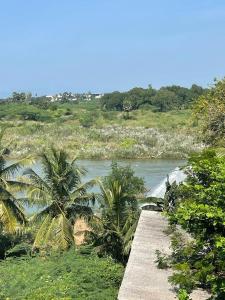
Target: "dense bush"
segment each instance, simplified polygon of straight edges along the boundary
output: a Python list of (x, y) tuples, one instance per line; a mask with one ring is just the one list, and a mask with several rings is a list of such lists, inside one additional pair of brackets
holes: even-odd
[(194, 288), (199, 286), (212, 292), (213, 298), (219, 300), (225, 299), (225, 157), (217, 156), (214, 150), (205, 150), (200, 154), (196, 154), (191, 157), (188, 163), (187, 173), (188, 177), (185, 184), (180, 185), (179, 190), (180, 193), (176, 200), (175, 210), (170, 215), (170, 221), (179, 224), (195, 238), (191, 245), (182, 246), (178, 243), (174, 249), (175, 253), (179, 253), (175, 261), (174, 268), (177, 272), (171, 277), (172, 282), (190, 292)]
[(97, 114), (93, 112), (94, 113), (86, 113), (82, 115), (79, 119), (80, 123), (83, 127), (88, 128), (94, 125), (95, 122), (97, 117), (99, 116)]
[(12, 247), (12, 240), (10, 236), (6, 234), (0, 233), (0, 260), (5, 258), (6, 251)]
[(35, 257), (33, 258), (25, 257), (18, 259), (10, 259), (0, 262), (0, 299), (49, 300), (54, 299), (58, 299), (73, 300), (71, 299), (84, 300), (114, 300), (116, 298), (123, 273), (123, 267), (109, 259), (99, 258), (92, 255), (80, 255), (72, 250), (71, 251), (62, 253), (54, 254), (48, 257)]

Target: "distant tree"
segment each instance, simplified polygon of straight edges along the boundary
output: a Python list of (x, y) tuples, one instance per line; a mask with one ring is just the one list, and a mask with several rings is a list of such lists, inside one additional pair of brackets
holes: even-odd
[(160, 112), (165, 112), (174, 108), (177, 108), (178, 104), (178, 98), (176, 94), (166, 88), (161, 88), (152, 99), (152, 104), (157, 107)]
[(25, 102), (26, 100), (26, 93), (22, 92), (23, 93), (13, 92), (12, 96), (12, 100), (15, 102)]
[(72, 99), (70, 98), (74, 98), (73, 97), (71, 92), (66, 92), (62, 93), (62, 96), (61, 101), (65, 103), (66, 102), (70, 101)]
[(44, 96), (40, 96), (42, 97), (32, 97), (31, 100), (30, 104), (41, 109), (47, 110), (48, 109), (53, 110), (51, 111), (57, 110), (57, 104), (50, 102), (48, 98)]
[(189, 105), (193, 102), (194, 96), (192, 93), (190, 89), (184, 87), (173, 85), (171, 86), (166, 87), (166, 89), (176, 94), (177, 104), (176, 102), (176, 107), (173, 108), (183, 109), (189, 107), (191, 106)]
[(141, 107), (145, 107), (146, 105), (150, 107), (155, 106), (157, 110), (162, 111), (167, 111), (173, 109), (184, 109), (190, 107), (195, 99), (200, 95), (201, 95), (206, 91), (198, 85), (193, 85), (190, 89), (183, 87), (174, 85), (165, 87), (163, 87), (158, 90), (153, 89), (150, 84), (147, 89), (136, 87), (126, 92), (121, 93), (117, 92), (109, 93), (104, 95), (101, 100), (101, 105), (103, 109), (110, 110), (115, 110), (122, 111), (128, 102), (129, 102), (133, 110), (138, 109)]
[(196, 99), (196, 98), (200, 96), (204, 93), (206, 89), (203, 89), (202, 87), (195, 84), (194, 83), (191, 87), (190, 92), (191, 90), (192, 96), (192, 97)]
[(107, 110), (115, 110), (122, 111), (123, 107), (123, 103), (125, 96), (124, 94), (116, 91), (116, 92), (106, 94), (102, 97), (100, 101), (102, 108), (106, 109)]
[(129, 101), (134, 109), (138, 109), (139, 106), (145, 102), (146, 98), (146, 90), (142, 88), (136, 87), (127, 92), (127, 95), (124, 101)]

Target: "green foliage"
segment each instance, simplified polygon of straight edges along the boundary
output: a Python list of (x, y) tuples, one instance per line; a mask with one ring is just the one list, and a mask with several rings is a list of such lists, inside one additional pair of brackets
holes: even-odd
[(225, 103), (224, 99), (225, 87), (225, 79), (219, 81), (215, 81), (215, 83), (208, 92), (208, 93), (201, 96), (196, 104), (195, 109), (195, 114), (197, 118), (201, 120), (202, 128), (203, 135), (205, 140), (208, 144), (225, 146)]
[(109, 255), (125, 265), (129, 256), (132, 241), (140, 213), (138, 208), (137, 195), (144, 191), (144, 183), (142, 179), (135, 176), (133, 170), (129, 167), (119, 167), (116, 163), (112, 163), (112, 172), (100, 183), (101, 193), (99, 200), (101, 211), (101, 218), (96, 218), (92, 225), (92, 230), (89, 234), (89, 240), (92, 241), (99, 255)]
[(32, 249), (32, 245), (26, 242), (24, 242), (16, 244), (13, 248), (8, 249), (5, 254), (6, 257), (16, 257), (24, 255), (29, 255), (31, 253)]
[(101, 99), (101, 105), (103, 109), (110, 110), (117, 110), (122, 111), (123, 109), (123, 102), (124, 98), (125, 98), (123, 93), (118, 92), (114, 92), (110, 94), (105, 94)]
[(70, 300), (75, 299), (79, 300), (83, 299), (92, 300), (112, 300), (116, 299), (119, 287), (123, 274), (123, 267), (109, 259), (99, 258), (93, 255), (87, 255), (83, 256), (70, 250), (69, 252), (57, 253), (47, 257), (37, 257), (31, 258), (25, 257), (18, 259), (11, 259), (0, 262), (0, 299), (48, 300), (55, 299), (61, 299)]
[(160, 269), (166, 269), (170, 267), (170, 260), (168, 256), (162, 253), (158, 250), (156, 250), (156, 257), (157, 257), (155, 262), (157, 263), (157, 267)]
[(225, 157), (217, 156), (214, 150), (206, 150), (199, 154), (195, 154), (189, 159), (187, 171), (188, 177), (186, 183), (180, 186), (180, 195), (177, 197), (175, 209), (170, 215), (170, 220), (181, 225), (185, 229), (193, 235), (195, 241), (190, 245), (174, 244), (174, 253), (178, 254), (174, 261), (175, 274), (171, 278), (172, 282), (190, 291), (194, 288), (199, 286), (206, 289), (210, 289), (215, 299), (225, 299), (225, 281), (224, 277), (225, 271), (225, 185)]
[(189, 295), (185, 289), (180, 289), (178, 293), (178, 299), (181, 300), (191, 300), (191, 297), (190, 299)]
[[(16, 159), (31, 153), (36, 154), (45, 148), (49, 148), (53, 145), (57, 148), (65, 147), (72, 158), (74, 152), (77, 152), (80, 158), (110, 159), (129, 158), (185, 158), (193, 151), (200, 149), (202, 145), (197, 139), (197, 127), (193, 127), (190, 121), (191, 115), (191, 111), (185, 110), (167, 112), (163, 113), (140, 109), (129, 112), (129, 118), (125, 120), (123, 115), (127, 112), (113, 111), (102, 111), (95, 100), (77, 103), (61, 103), (56, 102), (52, 103), (45, 100), (32, 100), (30, 104), (22, 103), (0, 102), (0, 127), (8, 126), (7, 135), (4, 137), (7, 143), (11, 142), (12, 155)], [(132, 143), (126, 143), (126, 141), (132, 141)], [(47, 107), (43, 106), (45, 102)]]
[(163, 87), (158, 90), (153, 89), (150, 85), (147, 89), (136, 87), (127, 92), (119, 93), (121, 92), (116, 92), (105, 94), (101, 99), (101, 105), (103, 109), (109, 110), (113, 110), (124, 111), (128, 112), (125, 116), (129, 116), (129, 112), (129, 111), (145, 107), (146, 105), (150, 106), (154, 110), (164, 112), (174, 109), (183, 109), (191, 106), (191, 105), (196, 98), (204, 93), (204, 89), (196, 85), (192, 85), (190, 89), (178, 86), (173, 86)]
[(49, 108), (49, 110), (43, 107), (39, 107), (36, 105), (32, 105), (32, 103), (28, 104), (29, 103), (19, 102), (14, 103), (10, 102), (2, 102), (4, 103), (0, 103), (0, 109), (1, 107), (0, 114), (0, 119), (11, 120), (21, 120), (32, 121), (32, 120), (44, 122), (52, 121), (54, 116), (53, 117), (53, 113)]
[(53, 103), (50, 102), (48, 98), (44, 97), (34, 97), (36, 98), (32, 98), (31, 104), (34, 106), (35, 106), (41, 109), (45, 110), (49, 109), (53, 111), (57, 110), (57, 105)]
[(130, 197), (136, 196), (144, 193), (145, 191), (145, 186), (143, 178), (141, 178), (137, 176), (135, 176), (134, 170), (129, 166), (119, 166), (117, 162), (113, 162), (111, 166), (112, 171), (109, 175), (105, 177), (103, 182), (106, 187), (108, 188), (113, 182), (117, 181), (121, 185), (122, 191), (128, 195)]
[(174, 108), (177, 108), (178, 104), (178, 100), (176, 94), (172, 91), (169, 90), (165, 88), (161, 88), (157, 93), (152, 99), (152, 105), (153, 105), (161, 112), (165, 112)]
[(12, 239), (10, 235), (6, 234), (3, 234), (1, 231), (0, 236), (0, 260), (5, 258), (5, 255), (6, 251), (12, 247)]
[(98, 114), (97, 114), (93, 112), (94, 113), (87, 113), (82, 115), (79, 119), (80, 123), (83, 127), (88, 128), (92, 126), (92, 124), (93, 126), (98, 116)]
[(27, 163), (26, 159), (15, 162), (9, 165), (6, 158), (8, 153), (5, 148), (2, 144), (2, 139), (4, 135), (4, 130), (0, 132), (0, 225), (2, 228), (3, 232), (10, 233), (15, 233), (22, 226), (26, 224), (26, 218), (22, 207), (20, 201), (16, 197), (16, 192), (17, 192), (23, 189), (25, 185), (20, 182), (16, 180), (11, 179), (12, 176)]
[(23, 92), (19, 93), (17, 92), (13, 92), (12, 97), (12, 101), (19, 102), (25, 102), (27, 97), (27, 95)]
[(43, 248), (66, 249), (74, 244), (73, 230), (73, 226), (75, 219), (82, 216), (87, 218), (92, 216), (92, 211), (89, 206), (89, 202), (93, 197), (92, 195), (87, 193), (87, 189), (95, 184), (95, 180), (92, 180), (86, 183), (81, 183), (81, 176), (87, 172), (82, 168), (78, 167), (74, 158), (70, 163), (66, 152), (52, 148), (49, 153), (43, 153), (40, 155), (43, 177), (39, 176), (33, 169), (28, 169), (24, 171), (24, 181), (27, 185), (27, 191), (28, 195), (27, 199), (28, 203), (35, 204), (43, 208), (42, 210), (33, 216), (31, 220), (33, 223), (38, 224), (38, 228), (34, 243), (34, 248), (42, 249)]
[(8, 256), (15, 256), (15, 257), (30, 253), (31, 248), (33, 240), (33, 238), (32, 231), (26, 228), (26, 230), (10, 234), (11, 233), (7, 233), (0, 230), (0, 260), (5, 258)]
[(177, 182), (170, 183), (168, 178), (166, 185), (166, 192), (164, 198), (163, 205), (163, 209), (168, 212), (173, 210), (176, 204), (176, 201), (179, 196), (180, 192), (179, 191), (179, 186), (175, 183)]

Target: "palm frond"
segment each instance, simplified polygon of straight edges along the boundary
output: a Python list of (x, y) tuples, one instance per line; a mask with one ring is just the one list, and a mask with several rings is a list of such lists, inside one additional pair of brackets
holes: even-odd
[(60, 211), (56, 203), (54, 202), (39, 212), (34, 215), (29, 219), (30, 223), (38, 223), (43, 222), (43, 221), (46, 217), (46, 216), (50, 215), (52, 218), (57, 216), (58, 214), (59, 216)]
[(38, 230), (33, 244), (33, 248), (38, 248), (42, 247), (45, 241), (47, 231), (54, 219), (50, 215), (46, 215), (41, 225)]
[(42, 153), (41, 157), (41, 161), (42, 167), (44, 171), (45, 177), (46, 182), (51, 182), (53, 177), (54, 177), (54, 171), (53, 173), (54, 166), (54, 162), (52, 162), (50, 157), (49, 157), (44, 153)]
[(25, 215), (23, 211), (19, 205), (15, 203), (16, 202), (11, 199), (0, 200), (0, 221), (4, 226), (4, 230), (11, 233), (15, 232), (21, 225), (25, 225), (27, 221)]
[(123, 239), (123, 249), (124, 255), (129, 255), (131, 248), (132, 243), (136, 228), (138, 223), (138, 219), (136, 219), (136, 220), (132, 222), (128, 222), (128, 224), (125, 224), (124, 228), (123, 229), (124, 234)]
[(104, 206), (106, 208), (111, 208), (112, 206), (112, 193), (109, 189), (105, 188), (104, 184), (100, 181), (99, 180), (99, 185), (101, 192), (101, 198), (99, 200), (100, 204), (101, 202), (103, 207)]
[(7, 180), (7, 184), (6, 182), (8, 189), (9, 187), (9, 190), (15, 193), (19, 192), (23, 192), (24, 191), (30, 187), (30, 184), (27, 182), (25, 182), (17, 180)]
[(219, 148), (217, 149), (216, 150), (217, 156), (220, 157), (224, 157), (225, 155), (225, 148)]
[(27, 165), (32, 163), (33, 162), (33, 158), (31, 156), (30, 158), (26, 158), (22, 159), (15, 163), (11, 164), (0, 171), (1, 176), (5, 176), (3, 177), (8, 178), (11, 176), (14, 176), (19, 170)]
[(58, 248), (65, 250), (69, 248), (73, 243), (74, 245), (73, 229), (70, 222), (69, 221), (63, 214), (60, 214), (57, 219), (57, 227), (56, 227), (54, 240)]
[(49, 190), (50, 188), (47, 183), (46, 183), (44, 179), (43, 179), (32, 169), (30, 168), (26, 168), (28, 169), (24, 170), (23, 175), (28, 176), (28, 177), (30, 180), (30, 185), (33, 185), (39, 188), (40, 189), (45, 190), (43, 189)]
[(71, 195), (72, 197), (74, 196), (83, 195), (86, 191), (86, 190), (91, 188), (97, 184), (99, 182), (97, 178), (95, 179), (93, 179), (85, 183), (79, 185), (76, 189)]

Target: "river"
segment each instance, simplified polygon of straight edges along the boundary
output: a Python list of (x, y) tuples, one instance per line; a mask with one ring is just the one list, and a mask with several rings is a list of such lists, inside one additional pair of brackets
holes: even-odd
[[(135, 171), (135, 175), (143, 178), (145, 183), (146, 188), (148, 191), (153, 189), (163, 181), (167, 175), (177, 167), (185, 165), (185, 160), (118, 160), (118, 164), (123, 166), (130, 165), (133, 169)], [(87, 171), (87, 174), (83, 178), (83, 182), (87, 181), (96, 177), (101, 177), (105, 176), (110, 173), (111, 165), (111, 160), (78, 160), (77, 163), (79, 166), (83, 166)], [(37, 173), (41, 175), (41, 168), (40, 163), (33, 165), (32, 167)], [(98, 187), (95, 187), (91, 190), (94, 192), (98, 192)], [(31, 212), (37, 209), (33, 208), (29, 208), (28, 211)]]
[[(119, 160), (118, 163), (123, 166), (130, 165), (134, 170), (136, 175), (143, 178), (147, 189), (153, 188), (157, 185), (173, 170), (177, 167), (185, 165), (185, 160)], [(79, 166), (83, 166), (88, 171), (86, 175), (83, 179), (84, 182), (99, 176), (106, 176), (110, 172), (111, 164), (111, 160), (78, 160), (77, 163)], [(36, 164), (32, 168), (40, 174), (40, 164)]]

